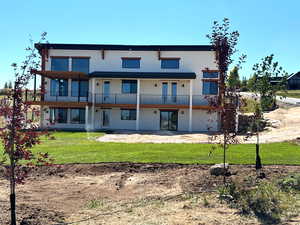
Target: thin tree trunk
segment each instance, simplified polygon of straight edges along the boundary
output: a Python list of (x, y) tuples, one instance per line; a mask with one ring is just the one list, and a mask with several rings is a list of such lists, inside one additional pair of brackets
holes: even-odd
[(12, 118), (11, 127), (10, 148), (10, 170), (11, 168), (10, 175), (10, 193), (11, 219), (11, 225), (16, 225), (16, 204), (15, 185), (15, 164), (14, 149), (15, 129), (15, 123), (16, 103), (16, 83), (14, 87), (13, 106)]
[(260, 150), (259, 140), (259, 136), (258, 125), (257, 126), (257, 136), (256, 151), (256, 170), (258, 170), (262, 168), (261, 160), (259, 152)]
[(224, 138), (223, 147), (223, 169), (224, 169), (223, 173), (224, 171), (223, 176), (223, 182), (225, 186), (226, 182), (226, 173), (225, 175), (226, 167), (226, 132), (225, 134), (226, 130), (224, 133), (224, 137), (222, 138)]

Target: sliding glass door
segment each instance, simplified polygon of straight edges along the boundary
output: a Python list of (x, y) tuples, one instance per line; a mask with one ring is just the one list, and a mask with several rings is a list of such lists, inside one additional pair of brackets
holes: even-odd
[(178, 111), (160, 111), (160, 128), (161, 130), (165, 130), (176, 131), (177, 130), (178, 122)]

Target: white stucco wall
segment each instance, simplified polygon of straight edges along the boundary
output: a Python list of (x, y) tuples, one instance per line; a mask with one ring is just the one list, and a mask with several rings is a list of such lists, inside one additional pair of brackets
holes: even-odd
[[(217, 69), (214, 58), (214, 52), (210, 51), (161, 51), (161, 57), (173, 57), (180, 58), (180, 64), (179, 69), (161, 69), (161, 61), (159, 60), (157, 51), (115, 51), (109, 50), (105, 51), (105, 57), (103, 60), (101, 51), (93, 50), (64, 50), (50, 49), (48, 61), (46, 63), (46, 70), (51, 70), (51, 56), (71, 56), (69, 57), (83, 56), (90, 57), (90, 72), (99, 71), (114, 71), (147, 72), (192, 72), (196, 73), (196, 78), (193, 82), (193, 95), (202, 95), (202, 70), (208, 68), (213, 71)], [(177, 82), (177, 95), (189, 95), (190, 91), (190, 80), (180, 80), (164, 79), (160, 80), (146, 79), (141, 79), (140, 93), (147, 95), (162, 95), (162, 82), (168, 82), (168, 94), (171, 95), (171, 82)], [(218, 116), (216, 113), (208, 114), (206, 110), (193, 110), (192, 131), (207, 131), (210, 126), (210, 131), (218, 130)], [(140, 108), (140, 130), (160, 130), (160, 112), (158, 108)], [(121, 120), (121, 115), (120, 108), (112, 108), (110, 111), (110, 125), (109, 129), (128, 129), (135, 130), (136, 125), (136, 121), (131, 121)], [(99, 94), (103, 93), (103, 84), (105, 80), (110, 81), (110, 94), (121, 94), (122, 83), (121, 79), (107, 79), (93, 78), (94, 82), (90, 78), (89, 91), (92, 92), (92, 81), (95, 85), (95, 93)], [(189, 109), (178, 109), (178, 131), (188, 131), (189, 117)], [(140, 65), (140, 69), (134, 69), (122, 68), (122, 57), (141, 57)], [(95, 109), (95, 119), (91, 122), (91, 106), (89, 112), (89, 124), (94, 123), (95, 129), (102, 129), (102, 109), (98, 108)], [(68, 124), (56, 124), (51, 127), (55, 128), (85, 128), (85, 124)], [(50, 95), (50, 80), (46, 79), (46, 92), (45, 101), (55, 100)], [(71, 81), (69, 78), (69, 97), (60, 97), (60, 101), (77, 101), (71, 95)], [(45, 111), (43, 126), (49, 125), (49, 116)]]
[[(90, 72), (99, 71), (117, 71), (144, 72), (195, 72), (197, 76), (193, 84), (194, 94), (197, 95), (197, 94), (201, 95), (202, 91), (202, 70), (208, 68), (212, 70), (218, 69), (215, 62), (214, 55), (214, 51), (161, 51), (161, 57), (180, 57), (180, 62), (179, 69), (161, 69), (161, 62), (158, 58), (157, 51), (128, 51), (106, 50), (104, 59), (102, 59), (101, 51), (93, 50), (67, 50), (49, 49), (49, 57), (46, 63), (46, 70), (51, 70), (51, 56), (83, 56), (90, 57)], [(134, 69), (122, 68), (122, 57), (141, 57), (140, 68)], [(111, 93), (120, 93), (120, 87), (111, 87)], [(143, 91), (142, 87), (140, 91)]]

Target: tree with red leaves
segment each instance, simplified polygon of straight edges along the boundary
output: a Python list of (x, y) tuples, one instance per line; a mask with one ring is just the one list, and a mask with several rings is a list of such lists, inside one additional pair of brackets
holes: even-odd
[[(214, 21), (211, 34), (207, 35), (215, 51), (215, 61), (218, 66), (219, 72), (219, 87), (218, 106), (217, 110), (220, 114), (221, 122), (221, 128), (223, 135), (223, 140), (220, 141), (220, 145), (222, 146), (223, 150), (223, 158), (224, 172), (226, 165), (226, 151), (230, 144), (238, 143), (236, 137), (237, 133), (235, 128), (236, 124), (236, 120), (235, 119), (238, 108), (239, 94), (236, 88), (232, 89), (225, 86), (226, 81), (228, 81), (228, 71), (229, 65), (233, 63), (233, 55), (237, 52), (236, 47), (238, 41), (239, 35), (239, 31), (230, 31), (230, 24), (228, 18), (224, 18), (222, 22)], [(238, 63), (236, 67), (239, 69), (241, 64), (245, 61), (247, 55), (241, 55), (239, 58)], [(224, 175), (224, 183), (226, 183), (225, 173)]]
[[(26, 48), (27, 55), (24, 61), (19, 65), (13, 62), (12, 66), (15, 77), (14, 86), (5, 97), (1, 99), (0, 106), (0, 117), (2, 117), (4, 121), (4, 125), (0, 129), (0, 136), (4, 151), (4, 155), (7, 160), (3, 161), (5, 168), (5, 172), (10, 182), (10, 195), (11, 225), (16, 225), (16, 196), (15, 192), (16, 184), (23, 184), (25, 179), (28, 175), (29, 169), (36, 165), (48, 165), (52, 162), (47, 153), (40, 153), (34, 154), (31, 150), (32, 147), (40, 143), (40, 136), (46, 133), (37, 130), (39, 124), (36, 124), (26, 116), (29, 111), (36, 115), (40, 114), (38, 108), (31, 108), (29, 104), (23, 99), (23, 91), (29, 83), (32, 78), (31, 69), (38, 69), (40, 65), (40, 60), (38, 55), (34, 46), (33, 40), (30, 40), (30, 46)], [(46, 32), (41, 34), (41, 38), (38, 44), (44, 42), (46, 37)]]

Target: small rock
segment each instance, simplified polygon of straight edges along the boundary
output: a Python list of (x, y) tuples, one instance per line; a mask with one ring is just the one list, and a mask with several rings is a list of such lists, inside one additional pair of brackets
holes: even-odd
[(220, 164), (216, 164), (210, 167), (210, 174), (213, 175), (217, 176), (224, 175), (228, 174), (229, 172), (229, 164), (227, 163), (225, 163), (225, 167), (224, 169), (224, 164), (222, 163)]

